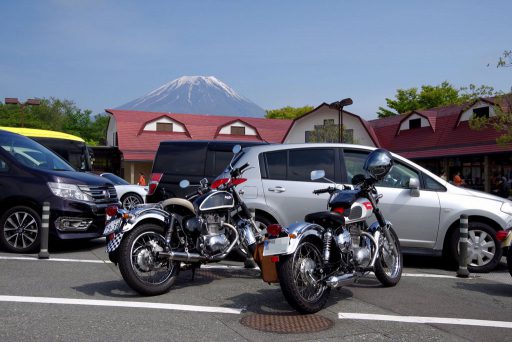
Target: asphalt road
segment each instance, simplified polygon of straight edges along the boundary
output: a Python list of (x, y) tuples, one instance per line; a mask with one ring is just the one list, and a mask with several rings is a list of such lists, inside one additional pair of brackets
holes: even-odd
[(456, 278), (454, 271), (444, 269), (441, 259), (406, 257), (404, 275), (399, 285), (393, 288), (383, 288), (372, 275), (356, 283), (332, 292), (327, 307), (314, 317), (328, 319), (333, 324), (323, 331), (300, 333), (273, 333), (257, 330), (240, 323), (245, 318), (274, 316), (277, 323), (281, 317), (296, 317), (283, 297), (278, 285), (268, 285), (259, 278), (259, 271), (243, 269), (240, 262), (230, 261), (199, 270), (193, 282), (190, 272), (182, 272), (174, 288), (168, 294), (152, 297), (140, 297), (125, 284), (116, 266), (108, 262), (103, 239), (84, 242), (74, 242), (53, 246), (49, 260), (38, 260), (36, 255), (16, 255), (0, 251), (0, 341), (145, 341), (149, 340), (196, 341), (305, 341), (313, 340), (330, 341), (512, 341), (512, 280), (503, 263), (497, 271), (485, 275), (473, 274), (467, 279)]

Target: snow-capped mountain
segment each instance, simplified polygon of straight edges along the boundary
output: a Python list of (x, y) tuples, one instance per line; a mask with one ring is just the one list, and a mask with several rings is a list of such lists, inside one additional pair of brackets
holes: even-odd
[(236, 116), (264, 117), (265, 110), (246, 98), (241, 96), (229, 86), (212, 76), (184, 76), (167, 83), (143, 96), (118, 107), (117, 109), (139, 110), (157, 112), (166, 112), (190, 114), (202, 114)]

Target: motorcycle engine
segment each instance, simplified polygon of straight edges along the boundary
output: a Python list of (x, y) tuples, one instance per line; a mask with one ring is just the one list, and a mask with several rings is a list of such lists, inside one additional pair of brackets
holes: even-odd
[(336, 236), (336, 241), (342, 253), (347, 253), (352, 251), (353, 259), (355, 265), (365, 267), (369, 265), (371, 261), (371, 240), (367, 237), (361, 234), (361, 230), (360, 223), (356, 223), (347, 226), (345, 230), (344, 228), (341, 233)]
[(201, 251), (206, 255), (210, 255), (218, 253), (223, 251), (230, 243), (225, 234), (225, 229), (223, 226), (223, 222), (225, 222), (225, 216), (217, 214), (207, 214), (203, 215), (202, 220), (202, 224), (201, 235), (197, 241), (197, 249)]

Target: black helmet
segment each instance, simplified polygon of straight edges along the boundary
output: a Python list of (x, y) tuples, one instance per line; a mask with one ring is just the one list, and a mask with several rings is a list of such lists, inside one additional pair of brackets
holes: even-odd
[(371, 177), (378, 181), (383, 179), (388, 173), (391, 169), (393, 165), (393, 160), (391, 154), (387, 150), (379, 148), (371, 152), (368, 156), (364, 164), (363, 169), (368, 172)]

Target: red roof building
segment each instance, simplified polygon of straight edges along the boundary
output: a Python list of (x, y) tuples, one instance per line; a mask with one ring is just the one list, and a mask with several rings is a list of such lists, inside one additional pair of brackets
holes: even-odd
[[(355, 114), (343, 110), (343, 128), (350, 133), (354, 143), (382, 147), (411, 159), (437, 173), (443, 170), (451, 177), (456, 171), (461, 171), (469, 186), (491, 191), (490, 175), (497, 172), (511, 178), (512, 172), (511, 145), (497, 145), (496, 140), (501, 133), (489, 128), (474, 130), (469, 127), (469, 119), (474, 116), (496, 117), (497, 109), (507, 112), (511, 110), (510, 101), (512, 95), (498, 98), (482, 98), (463, 105), (455, 105), (416, 111), (402, 115), (367, 121)], [(330, 108), (325, 102), (313, 110), (293, 120), (283, 120), (245, 117), (218, 116), (148, 112), (110, 109), (106, 111), (111, 115), (107, 135), (107, 143), (111, 146), (118, 146), (123, 155), (125, 178), (134, 182), (135, 175), (141, 171), (149, 173), (159, 142), (166, 140), (235, 140), (262, 141), (274, 143), (302, 143), (307, 142), (313, 131), (339, 124), (338, 111)]]

